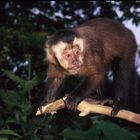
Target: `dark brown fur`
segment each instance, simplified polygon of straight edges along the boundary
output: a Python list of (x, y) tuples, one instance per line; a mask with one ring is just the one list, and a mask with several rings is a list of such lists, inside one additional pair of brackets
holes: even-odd
[[(85, 77), (85, 78), (80, 84), (73, 92), (73, 93), (69, 95), (66, 101), (66, 105), (67, 105), (69, 109), (76, 109), (77, 104), (88, 95), (93, 91), (100, 87), (104, 80), (104, 77), (108, 69), (108, 67), (112, 67), (113, 75), (114, 73), (114, 81), (116, 98), (120, 98), (123, 100), (123, 104), (127, 105), (129, 104), (128, 95), (130, 92), (130, 86), (131, 82), (134, 82), (134, 72), (135, 74), (134, 67), (135, 54), (137, 46), (133, 33), (122, 25), (115, 21), (105, 18), (99, 18), (97, 19), (91, 20), (73, 29), (73, 31), (77, 33), (80, 37), (84, 39), (84, 52), (83, 54), (84, 60), (83, 64), (80, 69), (78, 75)], [(51, 102), (55, 100), (59, 93), (57, 92), (60, 85), (67, 74), (62, 69), (59, 65), (50, 64), (48, 71), (48, 77), (53, 78), (52, 83), (49, 89), (46, 97), (44, 102)]]

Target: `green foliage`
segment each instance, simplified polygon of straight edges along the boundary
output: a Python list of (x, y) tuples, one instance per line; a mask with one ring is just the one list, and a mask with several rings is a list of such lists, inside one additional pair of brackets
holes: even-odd
[(76, 130), (68, 128), (63, 131), (61, 135), (65, 138), (67, 139), (78, 140), (94, 140), (92, 139), (101, 140), (99, 139), (106, 140), (137, 140), (137, 136), (132, 133), (122, 128), (121, 128), (117, 125), (111, 122), (99, 121), (95, 121), (97, 122), (93, 122), (93, 124), (89, 129), (85, 131), (81, 130)]
[(42, 72), (39, 74), (35, 76), (30, 80), (25, 80), (17, 76), (10, 71), (6, 70), (4, 72), (8, 78), (9, 78), (20, 85), (18, 87), (20, 90), (20, 92), (22, 88), (22, 93), (24, 93), (25, 95), (26, 92), (31, 90), (32, 88), (40, 83), (44, 80), (46, 75), (46, 71)]
[[(4, 130), (0, 130), (0, 135), (10, 135), (15, 136), (21, 138), (21, 136), (16, 133), (12, 130), (6, 130), (2, 129)], [(4, 139), (4, 138), (3, 137), (3, 139)], [(6, 139), (6, 138), (5, 137), (5, 139)]]
[[(0, 130), (0, 137), (4, 138), (3, 135), (9, 135), (21, 137), (16, 133), (23, 134), (21, 135), (28, 139), (40, 139), (36, 136), (37, 130), (38, 132), (39, 127), (35, 127), (36, 125), (41, 126), (41, 122), (44, 126), (44, 123), (42, 123), (43, 120), (40, 120), (40, 118), (29, 117), (31, 116), (34, 116), (35, 112), (33, 111), (33, 107), (30, 102), (30, 100), (26, 98), (27, 93), (29, 93), (32, 89), (43, 81), (46, 75), (46, 71), (43, 72), (35, 76), (30, 80), (26, 80), (21, 78), (17, 76), (13, 73), (7, 70), (8, 71), (4, 71), (4, 72), (8, 78), (12, 79), (13, 81), (17, 83), (17, 88), (14, 90), (7, 90), (1, 89), (0, 92), (0, 99), (3, 103), (3, 106), (0, 110), (2, 113), (1, 117), (0, 115), (0, 120), (4, 120), (2, 121), (0, 126), (6, 128), (6, 126), (3, 126), (5, 122), (7, 124), (8, 128), (14, 129), (12, 130)], [(16, 131), (17, 133), (13, 132)], [(13, 139), (15, 139), (14, 136)], [(17, 125), (16, 127), (14, 126)]]
[(86, 136), (86, 132), (79, 130), (75, 130), (68, 128), (66, 129), (62, 132), (62, 136), (63, 136), (68, 139), (79, 140), (85, 140)]

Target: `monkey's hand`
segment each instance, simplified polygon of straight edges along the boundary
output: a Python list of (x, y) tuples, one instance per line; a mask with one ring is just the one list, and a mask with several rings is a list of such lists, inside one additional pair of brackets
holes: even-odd
[(112, 104), (112, 108), (111, 115), (113, 117), (118, 113), (121, 108), (121, 104), (120, 99), (115, 99)]
[(66, 107), (70, 110), (76, 111), (77, 110), (77, 106), (80, 102), (81, 101), (83, 100), (79, 97), (72, 95), (68, 95), (65, 101), (65, 103)]

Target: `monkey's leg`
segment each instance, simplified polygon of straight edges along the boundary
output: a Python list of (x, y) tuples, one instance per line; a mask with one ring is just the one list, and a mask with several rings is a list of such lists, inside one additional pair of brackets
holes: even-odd
[(133, 60), (123, 60), (119, 59), (117, 60), (113, 63), (113, 70), (114, 78), (113, 76), (114, 84), (114, 88), (115, 98), (112, 108), (113, 108), (111, 114), (113, 117), (120, 109), (121, 108), (127, 108), (129, 105), (129, 97), (133, 95), (130, 95), (130, 88), (132, 88), (132, 82), (131, 84), (132, 80), (133, 76), (132, 77), (133, 73), (133, 62), (134, 64)]

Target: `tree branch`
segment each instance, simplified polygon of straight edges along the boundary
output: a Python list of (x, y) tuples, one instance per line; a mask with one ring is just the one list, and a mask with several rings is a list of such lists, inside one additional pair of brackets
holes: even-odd
[[(108, 106), (103, 106), (105, 105), (98, 104), (93, 101), (89, 100), (91, 101), (83, 100), (84, 101), (80, 102), (77, 108), (80, 112), (79, 116), (85, 116), (91, 113), (103, 114), (108, 116), (112, 116), (111, 115), (112, 108)], [(65, 98), (57, 100), (57, 101), (51, 103), (41, 107), (41, 111), (38, 109), (37, 113), (36, 111), (36, 116), (47, 113), (56, 113), (56, 111), (60, 109), (65, 108), (65, 104), (64, 101), (66, 98), (65, 96)], [(140, 114), (137, 114), (133, 112), (122, 109), (113, 117), (124, 119), (128, 121), (133, 122), (139, 124), (140, 124)]]

